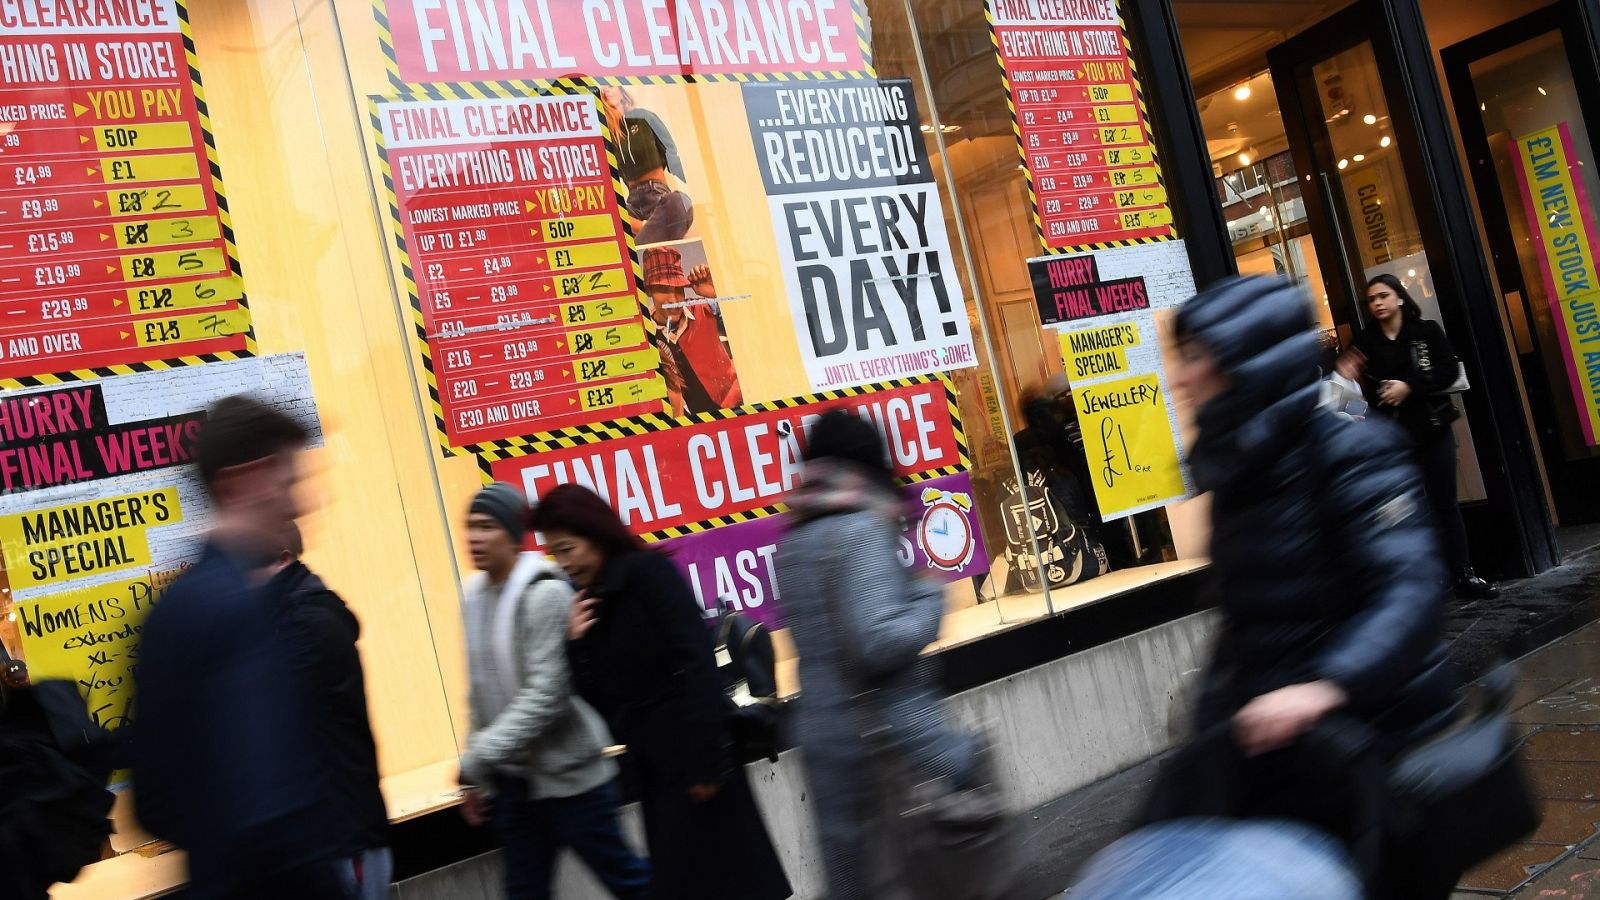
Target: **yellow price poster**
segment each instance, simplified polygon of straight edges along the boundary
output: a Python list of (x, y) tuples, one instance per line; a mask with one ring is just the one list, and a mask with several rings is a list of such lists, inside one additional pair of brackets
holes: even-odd
[(581, 389), (578, 396), (572, 402), (587, 411), (601, 410), (611, 407), (663, 399), (667, 396), (667, 389), (664, 381), (658, 377), (653, 377), (616, 385), (608, 385)]
[(1114, 84), (1096, 84), (1087, 86), (1086, 90), (1088, 99), (1095, 103), (1114, 102), (1130, 102), (1134, 100), (1135, 96), (1131, 85), (1124, 83)]
[(1556, 327), (1572, 392), (1588, 446), (1595, 446), (1600, 429), (1600, 306), (1600, 274), (1597, 270), (1596, 222), (1576, 160), (1570, 130), (1564, 122), (1515, 138), (1513, 153), (1528, 226), (1537, 237), (1535, 244)]
[[(130, 281), (177, 277), (218, 272), (226, 268), (226, 256), (222, 249), (217, 247), (203, 247), (197, 249), (181, 251), (163, 251), (123, 257), (120, 262), (122, 277)], [(115, 273), (117, 266), (108, 266), (108, 274)]]
[(192, 151), (186, 153), (158, 154), (104, 158), (95, 165), (103, 181), (108, 184), (119, 184), (141, 182), (191, 180), (199, 177), (198, 159)]
[[(155, 188), (121, 189), (107, 192), (104, 205), (112, 216), (118, 217), (157, 214), (173, 214), (202, 211), (208, 208), (206, 195), (199, 183)], [(101, 205), (96, 201), (97, 208)]]
[(147, 221), (129, 221), (116, 224), (113, 231), (119, 248), (134, 248), (180, 244), (210, 242), (221, 237), (220, 224), (216, 217), (207, 216), (195, 218), (176, 218)]
[(638, 311), (637, 304), (629, 298), (613, 298), (574, 303), (562, 304), (561, 311), (562, 324), (567, 327), (612, 321), (620, 319), (631, 319), (637, 321)]
[(621, 324), (570, 332), (568, 336), (570, 351), (573, 355), (595, 352), (602, 352), (640, 345), (644, 343), (646, 338), (643, 326), (635, 321)]
[(231, 275), (222, 277), (155, 286), (131, 288), (127, 290), (126, 301), (132, 311), (138, 313), (158, 313), (163, 311), (217, 306), (239, 300), (243, 297), (243, 285), (238, 276)]
[[(193, 140), (191, 129), (187, 121), (150, 122), (98, 127), (93, 130), (93, 139), (98, 151), (176, 149), (192, 146)], [(83, 142), (87, 143), (90, 139), (84, 135)]]
[(1095, 108), (1095, 121), (1104, 124), (1117, 124), (1139, 122), (1140, 118), (1137, 106), (1130, 104), (1116, 104), (1118, 105), (1099, 106)]
[(655, 369), (659, 364), (659, 354), (652, 346), (635, 351), (575, 361), (572, 365), (575, 379), (579, 384), (621, 377)]
[(1103, 518), (1110, 519), (1154, 508), (1186, 496), (1186, 487), (1172, 425), (1158, 375), (1148, 373), (1075, 387), (1074, 393), (1095, 495)]
[(612, 268), (598, 271), (574, 275), (561, 275), (551, 279), (551, 284), (555, 297), (565, 300), (618, 293), (626, 290), (628, 286), (626, 271), (621, 268)]
[(1059, 342), (1063, 361), (1070, 380), (1075, 383), (1083, 379), (1124, 373), (1129, 370), (1126, 349), (1140, 345), (1138, 325), (1134, 321), (1116, 324), (1104, 325), (1077, 331), (1064, 331), (1059, 333)]
[(614, 237), (616, 222), (610, 215), (584, 215), (536, 222), (531, 229), (532, 238), (536, 241), (556, 242), (600, 239)]
[(577, 245), (565, 248), (547, 250), (549, 268), (556, 271), (616, 264), (621, 262), (621, 246), (614, 240)]
[(145, 346), (219, 338), (248, 332), (250, 322), (248, 310), (241, 306), (215, 312), (133, 322), (134, 334), (139, 345)]
[(168, 486), (161, 489), (35, 509), (0, 516), (0, 539), (7, 578), (13, 590), (53, 584), (127, 568), (146, 568), (152, 563), (148, 529), (183, 521), (176, 488)]
[(138, 659), (138, 645), (144, 622), (158, 597), (148, 574), (137, 577), (71, 590), (13, 604), (23, 649), (32, 679), (60, 679), (72, 681), (86, 701), (90, 716), (104, 728), (114, 729), (130, 721)]

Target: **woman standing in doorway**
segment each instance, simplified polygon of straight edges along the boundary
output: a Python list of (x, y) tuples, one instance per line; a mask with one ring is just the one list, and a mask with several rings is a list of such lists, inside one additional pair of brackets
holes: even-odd
[(530, 526), (543, 534), (548, 550), (580, 591), (569, 630), (568, 652), (579, 694), (606, 717), (635, 766), (653, 872), (652, 895), (656, 900), (704, 900), (735, 897), (744, 900), (783, 900), (793, 894), (759, 813), (743, 769), (733, 761), (725, 718), (726, 706), (714, 656), (712, 637), (689, 585), (668, 558), (646, 548), (602, 498), (578, 485), (561, 485), (542, 496), (531, 515)]
[(1337, 362), (1341, 374), (1362, 384), (1373, 409), (1401, 424), (1410, 437), (1424, 477), (1424, 487), (1442, 537), (1456, 595), (1462, 599), (1482, 599), (1495, 596), (1495, 588), (1475, 573), (1469, 562), (1467, 536), (1457, 502), (1456, 443), (1452, 426), (1459, 413), (1449, 395), (1442, 392), (1457, 379), (1459, 359), (1440, 325), (1423, 317), (1420, 308), (1397, 277), (1382, 273), (1368, 281), (1367, 300), (1372, 320)]

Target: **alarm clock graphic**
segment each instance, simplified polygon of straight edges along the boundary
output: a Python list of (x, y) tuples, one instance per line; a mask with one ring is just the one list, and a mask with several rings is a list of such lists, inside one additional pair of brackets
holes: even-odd
[(922, 493), (921, 499), (924, 505), (924, 512), (916, 530), (918, 543), (929, 564), (936, 568), (947, 571), (957, 571), (971, 561), (976, 547), (976, 537), (967, 513), (972, 504), (970, 496), (964, 493), (954, 493), (930, 488)]

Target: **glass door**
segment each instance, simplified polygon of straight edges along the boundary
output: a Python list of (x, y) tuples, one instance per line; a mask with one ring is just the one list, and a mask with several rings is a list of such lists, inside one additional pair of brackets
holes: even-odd
[[(1448, 258), (1428, 228), (1427, 196), (1413, 194), (1414, 148), (1408, 144), (1409, 130), (1397, 119), (1388, 89), (1399, 82), (1398, 63), (1375, 44), (1369, 29), (1382, 21), (1381, 5), (1361, 2), (1269, 52), (1269, 62), (1279, 98), (1321, 267), (1320, 273), (1341, 343), (1347, 344), (1369, 319), (1364, 302), (1366, 283), (1377, 274), (1392, 274), (1404, 283), (1428, 319), (1445, 324), (1431, 261)], [(1468, 415), (1457, 419), (1458, 496), (1463, 503), (1482, 501), (1487, 495)], [(1452, 335), (1458, 344), (1466, 345), (1466, 336)], [(1460, 395), (1454, 401), (1466, 413)]]
[(1595, 271), (1600, 240), (1592, 205), (1600, 195), (1592, 130), (1600, 115), (1593, 107), (1600, 88), (1575, 1), (1551, 6), (1444, 50), (1442, 55), (1484, 227), (1522, 377), (1525, 401), (1533, 421), (1558, 520), (1567, 525), (1600, 520), (1600, 286)]

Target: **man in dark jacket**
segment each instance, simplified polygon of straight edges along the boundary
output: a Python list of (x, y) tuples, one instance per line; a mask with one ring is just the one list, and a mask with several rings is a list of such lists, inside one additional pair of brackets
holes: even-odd
[(296, 676), (315, 689), (313, 721), (317, 746), (328, 773), (331, 793), (325, 812), (334, 819), (334, 843), (348, 890), (363, 900), (381, 900), (387, 896), (392, 873), (392, 857), (388, 847), (388, 820), (380, 783), (375, 744), (369, 721), (362, 663), (357, 647), (361, 625), (342, 599), (300, 560), (304, 547), (299, 529), (291, 525), (275, 579), (286, 600), (282, 621)]
[(348, 897), (340, 876), (335, 821), (327, 812), (333, 793), (316, 747), (311, 687), (296, 677), (294, 655), (281, 622), (287, 587), (269, 577), (298, 511), (294, 495), (298, 453), (308, 439), (305, 428), (279, 411), (246, 397), (230, 397), (213, 404), (195, 444), (196, 467), (214, 502), (213, 526), (199, 560), (169, 586), (146, 622), (142, 636), (134, 742), (134, 797), (141, 824), (189, 854), (189, 897), (330, 900)]

